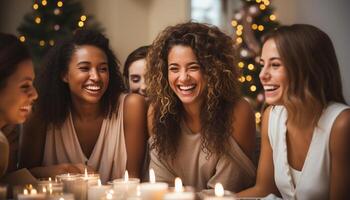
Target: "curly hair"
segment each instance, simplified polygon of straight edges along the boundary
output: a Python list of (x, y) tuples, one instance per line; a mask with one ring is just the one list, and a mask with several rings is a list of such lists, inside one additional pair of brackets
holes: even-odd
[(180, 123), (183, 118), (183, 109), (181, 101), (172, 90), (168, 82), (168, 54), (173, 46), (179, 45), (191, 47), (199, 63), (207, 83), (203, 102), (200, 113), (201, 126), (201, 149), (209, 156), (213, 153), (221, 154), (227, 152), (228, 148), (227, 138), (231, 136), (230, 132), (232, 128), (232, 111), (235, 104), (241, 97), (238, 80), (239, 73), (236, 67), (236, 59), (231, 38), (223, 33), (216, 27), (199, 23), (189, 22), (168, 27), (157, 36), (148, 53), (147, 60), (147, 65), (146, 82), (148, 86), (147, 91), (147, 95), (154, 109), (153, 127), (154, 141), (150, 148), (155, 148), (161, 158), (167, 158), (169, 155), (173, 160), (176, 156), (177, 148), (180, 136)]
[[(286, 68), (288, 76), (288, 88), (286, 93), (283, 97), (289, 116), (291, 120), (302, 120), (301, 108), (306, 107), (315, 113), (314, 123), (316, 123), (321, 115), (324, 108), (332, 101), (346, 104), (342, 91), (342, 87), (339, 66), (334, 48), (331, 40), (326, 33), (314, 26), (305, 24), (296, 24), (288, 26), (282, 26), (266, 34), (263, 38), (263, 43), (272, 38), (276, 44), (279, 54), (283, 63)], [(316, 108), (319, 104), (323, 108), (320, 110)]]
[(147, 53), (150, 46), (141, 46), (129, 54), (125, 62), (123, 72), (124, 79), (126, 83), (126, 86), (129, 87), (129, 69), (132, 63), (138, 60), (142, 59), (146, 59)]
[(78, 30), (73, 36), (72, 38), (66, 39), (60, 42), (49, 51), (45, 58), (37, 80), (37, 86), (40, 96), (37, 103), (34, 108), (34, 114), (47, 125), (51, 124), (57, 127), (61, 125), (67, 117), (71, 106), (72, 106), (71, 101), (70, 90), (67, 83), (62, 81), (62, 77), (67, 71), (72, 56), (78, 47), (84, 45), (92, 45), (102, 50), (106, 55), (108, 63), (109, 77), (108, 87), (101, 99), (101, 105), (104, 116), (108, 116), (109, 112), (116, 109), (117, 99), (122, 92), (126, 91), (122, 76), (119, 70), (119, 62), (109, 46), (109, 40), (103, 35), (101, 33), (89, 30)]
[(9, 77), (14, 73), (16, 72), (19, 63), (23, 61), (31, 58), (30, 54), (25, 45), (22, 43), (13, 35), (2, 33), (0, 33), (0, 90), (4, 88), (6, 86), (6, 82), (8, 78)]

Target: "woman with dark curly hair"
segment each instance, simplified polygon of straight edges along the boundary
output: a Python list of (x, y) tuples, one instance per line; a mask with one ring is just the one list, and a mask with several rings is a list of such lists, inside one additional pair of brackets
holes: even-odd
[[(57, 45), (49, 52), (38, 80), (38, 89), (40, 97), (34, 111), (34, 115), (25, 128), (22, 156), (24, 166), (33, 168), (32, 172), (37, 176), (53, 176), (57, 174), (69, 172), (81, 172), (86, 165), (99, 173), (103, 182), (116, 178), (122, 177), (126, 168), (133, 177), (140, 177), (146, 141), (146, 106), (143, 96), (132, 94), (123, 94), (126, 90), (119, 68), (119, 64), (114, 54), (109, 47), (109, 40), (98, 32), (82, 30), (75, 33), (72, 39), (68, 39)], [(42, 165), (46, 167), (37, 167)]]
[(3, 134), (3, 129), (6, 125), (23, 123), (29, 115), (34, 101), (38, 96), (37, 92), (33, 85), (34, 77), (34, 73), (33, 64), (29, 53), (24, 44), (19, 41), (15, 36), (7, 34), (0, 33), (0, 177), (6, 173), (13, 157), (17, 157), (15, 155), (11, 155), (11, 143), (9, 143), (9, 138), (18, 138), (18, 136)]
[(148, 111), (148, 128), (151, 135), (150, 143), (151, 147), (151, 156), (150, 167), (155, 170), (157, 180), (173, 184), (175, 177), (180, 177), (185, 185), (193, 186), (198, 190), (213, 188), (216, 182), (221, 182), (226, 190), (239, 191), (253, 184), (255, 173), (255, 169), (250, 159), (254, 150), (255, 142), (255, 122), (251, 107), (240, 95), (238, 81), (238, 72), (231, 38), (223, 33), (217, 28), (198, 23), (189, 22), (166, 28), (153, 43), (149, 51), (147, 59), (149, 68), (146, 77), (148, 87), (147, 94), (150, 100), (150, 107)]

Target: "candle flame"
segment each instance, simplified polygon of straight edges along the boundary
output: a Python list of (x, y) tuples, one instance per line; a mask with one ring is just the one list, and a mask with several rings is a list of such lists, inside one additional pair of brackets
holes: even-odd
[(127, 170), (125, 171), (124, 180), (126, 182), (128, 182), (129, 178), (128, 171)]
[(182, 180), (178, 177), (176, 178), (175, 179), (175, 192), (182, 192), (183, 190)]
[(136, 196), (140, 197), (141, 196), (140, 187), (141, 186), (137, 185), (136, 190)]
[(24, 195), (28, 195), (28, 190), (26, 189), (24, 189), (23, 192)]
[(59, 200), (64, 200), (64, 198), (62, 197), (60, 197)]
[(100, 179), (98, 179), (97, 184), (99, 186), (103, 185), (102, 184)]
[(47, 189), (46, 191), (46, 187), (43, 187), (42, 189), (43, 193), (46, 193)]
[(51, 182), (52, 180), (50, 176), (48, 180)]
[(151, 168), (149, 171), (150, 184), (151, 183), (155, 183), (156, 182), (155, 178), (155, 174), (153, 169)]
[(88, 176), (87, 169), (86, 167), (84, 171), (85, 177), (86, 179)]
[(69, 172), (67, 176), (68, 176), (69, 178), (70, 174)]
[(215, 196), (219, 197), (223, 197), (224, 195), (224, 189), (221, 183), (216, 183), (215, 186)]

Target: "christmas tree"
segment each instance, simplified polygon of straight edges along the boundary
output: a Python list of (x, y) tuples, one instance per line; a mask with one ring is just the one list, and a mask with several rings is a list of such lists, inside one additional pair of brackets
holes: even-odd
[(261, 37), (267, 32), (279, 26), (269, 0), (242, 0), (242, 8), (235, 12), (234, 18), (231, 23), (235, 31), (233, 38), (235, 42), (235, 47), (238, 53), (239, 60), (238, 67), (241, 71), (242, 75), (239, 79), (241, 86), (243, 95), (249, 99), (256, 110), (256, 122), (260, 123), (261, 114), (259, 112), (264, 101), (264, 98), (261, 85), (259, 79), (260, 68), (259, 63), (259, 55), (261, 48)]
[(54, 46), (57, 40), (72, 36), (75, 30), (85, 28), (102, 30), (97, 23), (94, 23), (91, 16), (88, 16), (83, 13), (83, 8), (80, 2), (72, 0), (35, 0), (33, 3), (33, 11), (25, 15), (23, 21), (17, 30), (20, 34), (19, 39), (27, 44), (33, 55), (35, 61), (38, 62), (50, 47)]

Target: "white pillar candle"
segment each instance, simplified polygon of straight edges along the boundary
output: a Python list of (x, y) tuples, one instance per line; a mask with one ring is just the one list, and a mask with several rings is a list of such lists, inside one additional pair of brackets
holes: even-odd
[(116, 194), (121, 199), (125, 199), (129, 197), (130, 196), (135, 196), (137, 191), (137, 186), (139, 185), (140, 181), (140, 179), (136, 178), (129, 178), (127, 169), (125, 172), (124, 179), (117, 179), (113, 180), (113, 188)]
[(157, 182), (155, 180), (155, 174), (153, 169), (150, 169), (149, 174), (150, 178), (150, 182), (142, 183), (140, 184), (140, 188), (141, 198), (144, 200), (161, 200), (166, 192), (168, 188), (168, 184), (167, 183)]
[(86, 167), (85, 170), (84, 174), (81, 174), (81, 175), (85, 181), (87, 181), (88, 186), (98, 185), (96, 184), (98, 184), (98, 180), (100, 180), (100, 178), (99, 174), (92, 173), (88, 173)]
[(105, 196), (107, 191), (112, 188), (111, 187), (110, 185), (102, 185), (100, 180), (98, 180), (98, 184), (97, 185), (89, 186), (88, 189), (88, 200), (98, 200)]
[(72, 194), (68, 194), (68, 193), (66, 194), (52, 194), (47, 196), (46, 199), (49, 200), (74, 200), (74, 195)]
[(164, 196), (163, 200), (193, 200), (195, 199), (195, 195), (192, 189), (189, 187), (184, 188), (182, 184), (182, 182), (180, 178), (178, 176), (175, 180), (175, 186), (172, 192), (166, 193)]
[(63, 193), (63, 184), (62, 182), (57, 180), (58, 179), (53, 180), (50, 178), (46, 179), (39, 179), (38, 184), (38, 190), (42, 191), (44, 193), (50, 194), (54, 194), (58, 193), (59, 194)]
[(86, 200), (87, 192), (87, 182), (78, 174), (71, 174), (67, 173), (69, 174), (65, 174), (57, 175), (56, 178), (61, 181), (62, 181), (63, 185), (63, 191), (67, 193), (71, 193), (75, 195), (74, 196), (75, 200)]
[(45, 200), (45, 194), (41, 193), (37, 193), (37, 190), (36, 189), (32, 189), (28, 190), (29, 189), (24, 189), (22, 194), (18, 194), (17, 199), (20, 200)]
[(214, 195), (208, 195), (204, 197), (204, 200), (235, 200), (234, 196), (230, 193), (225, 193), (225, 191), (221, 183), (216, 183), (215, 186)]

